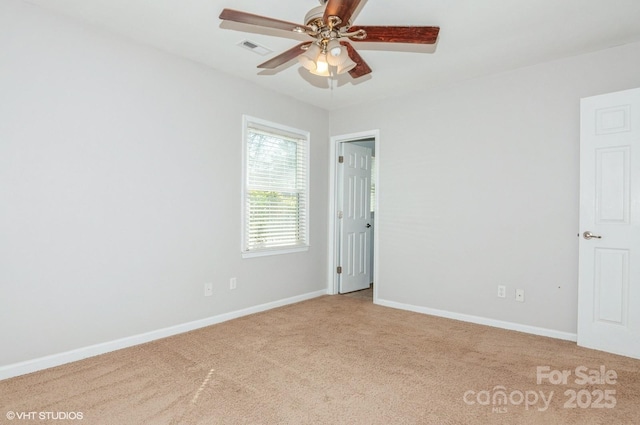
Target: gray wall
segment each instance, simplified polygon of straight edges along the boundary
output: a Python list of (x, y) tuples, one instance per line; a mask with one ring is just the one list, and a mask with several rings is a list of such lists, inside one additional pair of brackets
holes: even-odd
[[(326, 289), (328, 166), (328, 113), (181, 59), (111, 36), (14, 0), (0, 1), (0, 240), (0, 366), (67, 351)], [(311, 132), (310, 252), (244, 260), (240, 256), (241, 114), (247, 114)], [(203, 283), (214, 282), (214, 297), (203, 297)], [(229, 291), (229, 278), (237, 276), (237, 290)]]
[[(640, 44), (632, 44), (473, 80), (440, 90), (395, 98), (337, 111), (331, 115), (332, 136), (380, 128), (380, 142), (377, 156), (380, 180), (378, 189), (379, 275), (376, 280), (380, 299), (408, 308), (429, 309), (575, 334), (577, 315), (577, 254), (579, 166), (579, 99), (583, 97), (640, 86)], [(525, 289), (525, 303), (514, 301), (516, 287)], [(498, 284), (507, 286), (507, 299), (496, 298)]]

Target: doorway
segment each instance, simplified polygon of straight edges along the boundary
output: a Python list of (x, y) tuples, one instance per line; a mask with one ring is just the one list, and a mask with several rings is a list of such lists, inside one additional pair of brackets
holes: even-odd
[(378, 129), (366, 132), (331, 137), (330, 183), (329, 258), (329, 274), (328, 293), (359, 295), (363, 293), (372, 292), (373, 303), (377, 301), (379, 282), (377, 270), (378, 262), (378, 228), (377, 224), (380, 152)]

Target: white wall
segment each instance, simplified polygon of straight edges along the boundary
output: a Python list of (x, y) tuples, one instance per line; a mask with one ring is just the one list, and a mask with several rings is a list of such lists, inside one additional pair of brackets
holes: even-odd
[[(380, 176), (378, 222), (380, 235), (378, 288), (381, 301), (395, 303), (406, 308), (429, 309), (575, 334), (577, 314), (577, 281), (579, 157), (579, 98), (640, 86), (640, 44), (632, 44), (582, 56), (569, 58), (467, 82), (437, 91), (423, 92), (338, 111), (331, 115), (332, 136), (380, 128), (380, 141), (377, 156)], [(498, 284), (508, 286), (507, 299), (496, 298)], [(525, 289), (525, 303), (514, 301), (516, 287)]]
[[(0, 257), (0, 366), (67, 351), (326, 289), (328, 113), (181, 59), (97, 31), (16, 0), (0, 1)], [(241, 117), (244, 113), (311, 132), (311, 250), (306, 254), (240, 259)], [(214, 282), (214, 297), (203, 297), (203, 283)], [(238, 277), (238, 290), (228, 291), (229, 278)]]

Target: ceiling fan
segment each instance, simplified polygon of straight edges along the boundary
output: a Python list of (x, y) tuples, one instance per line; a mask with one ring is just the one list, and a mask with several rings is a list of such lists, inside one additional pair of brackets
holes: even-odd
[(218, 18), (224, 21), (229, 21), (308, 35), (314, 40), (301, 43), (256, 67), (266, 69), (274, 69), (296, 58), (307, 69), (315, 75), (328, 76), (348, 72), (352, 78), (358, 78), (371, 73), (371, 69), (350, 42), (410, 43), (425, 44), (436, 44), (440, 27), (426, 26), (352, 26), (351, 18), (362, 0), (320, 0), (321, 6), (311, 9), (305, 17), (305, 24), (303, 25), (230, 9), (224, 9)]

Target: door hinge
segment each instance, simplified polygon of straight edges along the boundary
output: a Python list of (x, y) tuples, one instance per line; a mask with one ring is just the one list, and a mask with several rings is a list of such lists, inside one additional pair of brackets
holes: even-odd
[(344, 163), (344, 156), (339, 156), (338, 158), (338, 162), (340, 163)]
[(341, 274), (342, 272), (342, 268), (343, 267), (339, 266), (337, 268), (337, 274)]

